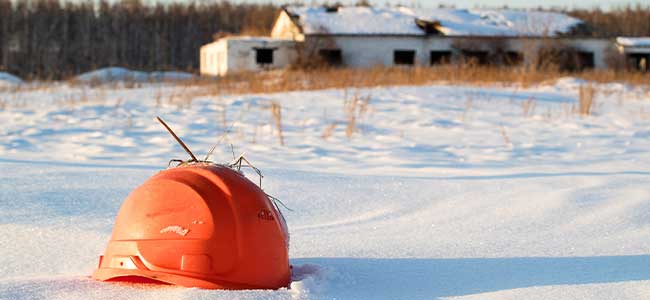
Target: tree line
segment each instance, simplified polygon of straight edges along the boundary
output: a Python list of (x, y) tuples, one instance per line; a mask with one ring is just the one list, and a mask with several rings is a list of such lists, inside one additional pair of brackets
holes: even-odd
[(650, 5), (645, 6), (638, 4), (635, 6), (624, 6), (615, 8), (605, 11), (597, 8), (593, 9), (576, 9), (564, 12), (583, 21), (591, 28), (594, 36), (599, 37), (636, 36), (650, 36)]
[[(221, 33), (263, 35), (268, 34), (280, 10), (279, 6), (271, 4), (233, 3), (227, 1), (145, 4), (138, 0), (126, 0), (110, 2), (105, 0), (66, 1), (62, 0), (0, 0), (0, 71), (6, 71), (25, 78), (60, 79), (105, 66), (120, 66), (141, 70), (182, 70), (194, 72), (199, 68), (199, 46), (210, 42)], [(600, 37), (629, 36), (650, 36), (650, 6), (637, 5), (603, 11), (598, 9), (563, 11), (588, 23), (594, 35)]]
[(178, 3), (147, 5), (137, 0), (114, 2), (101, 1), (17, 0), (0, 0), (0, 69), (25, 78), (59, 79), (105, 66), (120, 66), (142, 70), (176, 70), (195, 71), (199, 66), (199, 46), (213, 41), (213, 35), (220, 32), (235, 33), (268, 34), (280, 8), (271, 4), (234, 4), (227, 1)]

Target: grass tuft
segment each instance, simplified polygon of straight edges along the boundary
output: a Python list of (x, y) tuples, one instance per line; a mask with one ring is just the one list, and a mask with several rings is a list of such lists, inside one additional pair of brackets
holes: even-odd
[(590, 84), (580, 86), (579, 91), (578, 113), (582, 115), (591, 115), (593, 112), (593, 108), (595, 105), (594, 97), (596, 92), (594, 86)]

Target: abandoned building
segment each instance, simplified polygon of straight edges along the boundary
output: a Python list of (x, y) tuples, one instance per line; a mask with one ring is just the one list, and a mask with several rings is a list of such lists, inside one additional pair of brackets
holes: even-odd
[(212, 43), (203, 46), (200, 50), (200, 71), (202, 75), (221, 76), (225, 75), (229, 72), (254, 71), (286, 67), (292, 62), (295, 45), (295, 41), (288, 39), (284, 39), (268, 37), (244, 37), (231, 36), (222, 38)]
[(620, 53), (623, 53), (625, 56), (627, 64), (633, 68), (641, 71), (646, 72), (650, 71), (650, 37), (643, 37), (639, 38), (629, 37), (619, 37), (615, 40)]
[(377, 66), (427, 66), (446, 63), (456, 63), (514, 65), (522, 64), (539, 66), (554, 62), (569, 70), (580, 70), (590, 68), (606, 68), (608, 54), (615, 52), (625, 53), (636, 67), (646, 69), (650, 43), (632, 42), (628, 39), (591, 38), (589, 27), (580, 20), (561, 13), (538, 11), (503, 9), (456, 9), (452, 8), (420, 9), (401, 7), (385, 7), (340, 6), (330, 7), (286, 6), (273, 25), (271, 37), (226, 37), (201, 47), (201, 73), (208, 75), (224, 75), (234, 72), (254, 71), (287, 67), (291, 64), (305, 64), (314, 63), (361, 68)]

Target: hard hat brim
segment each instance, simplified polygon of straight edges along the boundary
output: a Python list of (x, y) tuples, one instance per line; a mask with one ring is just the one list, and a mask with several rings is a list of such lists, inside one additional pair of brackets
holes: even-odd
[(101, 281), (118, 282), (122, 281), (127, 282), (154, 283), (176, 285), (186, 287), (192, 287), (204, 289), (232, 289), (236, 290), (241, 289), (259, 289), (259, 287), (254, 287), (243, 284), (223, 281), (208, 281), (194, 277), (148, 270), (132, 269), (98, 268), (93, 274), (91, 278)]

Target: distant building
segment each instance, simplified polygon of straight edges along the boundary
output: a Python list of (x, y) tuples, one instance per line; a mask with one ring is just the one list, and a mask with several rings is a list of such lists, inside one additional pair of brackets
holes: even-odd
[(266, 37), (250, 37), (240, 36), (238, 37), (226, 37), (212, 43), (202, 46), (200, 50), (200, 72), (205, 75), (220, 76), (226, 75), (228, 72), (257, 71), (284, 67), (288, 65), (293, 58), (293, 50), (295, 46), (295, 42), (291, 40), (281, 39)]
[(625, 56), (628, 66), (634, 69), (645, 72), (650, 71), (650, 37), (617, 37), (616, 42), (620, 52)]
[[(401, 7), (387, 8), (347, 6), (320, 7), (286, 6), (275, 22), (270, 38), (225, 38), (201, 48), (201, 74), (224, 75), (228, 73), (286, 67), (292, 63), (305, 63), (314, 62), (353, 67), (392, 66), (418, 65), (425, 66), (451, 62), (465, 62), (477, 64), (545, 64), (545, 59), (554, 60), (571, 57), (569, 69), (606, 68), (606, 57), (609, 51), (617, 52), (611, 39), (591, 38), (589, 28), (582, 21), (561, 13), (537, 11), (502, 9), (416, 9)], [(269, 64), (259, 58), (270, 52), (262, 49), (272, 49), (273, 63)]]

